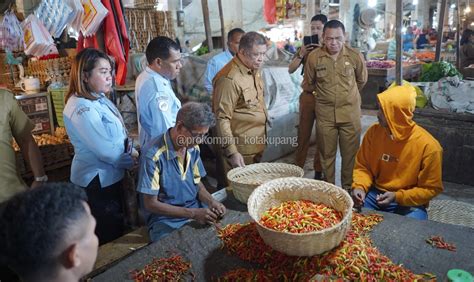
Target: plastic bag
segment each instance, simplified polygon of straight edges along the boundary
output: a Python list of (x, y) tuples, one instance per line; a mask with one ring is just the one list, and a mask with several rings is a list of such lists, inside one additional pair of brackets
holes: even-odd
[(88, 37), (94, 35), (100, 26), (102, 22), (107, 15), (108, 11), (102, 3), (98, 0), (82, 0), (83, 10), (84, 8), (84, 14), (82, 20), (82, 24), (81, 29), (83, 36)]
[(13, 11), (8, 10), (4, 15), (3, 21), (0, 24), (0, 49), (11, 51), (23, 51), (23, 32), (19, 21)]
[(69, 22), (68, 27), (69, 28), (73, 30), (73, 32), (79, 33), (81, 27), (83, 15), (84, 15), (84, 9), (82, 5), (81, 0), (65, 0), (65, 1), (69, 6), (72, 10), (72, 14), (71, 18), (72, 18), (71, 22)]
[[(402, 85), (408, 85), (413, 86), (416, 92), (416, 107), (419, 108), (424, 108), (426, 105), (428, 101), (428, 100), (421, 88), (416, 85), (414, 85), (409, 82), (405, 80), (403, 80), (402, 83)], [(389, 89), (396, 86), (396, 83), (394, 82), (387, 88)]]
[(42, 22), (45, 27), (54, 38), (60, 37), (63, 31), (67, 25), (72, 21), (74, 16), (72, 8), (65, 1), (61, 0), (43, 0), (34, 12), (37, 18)]
[(38, 56), (38, 57), (50, 54), (58, 54), (57, 48), (55, 46), (52, 38), (47, 29), (43, 25), (41, 21), (33, 14), (30, 14), (21, 24), (23, 30), (24, 38), (24, 42), (25, 52), (27, 55)]

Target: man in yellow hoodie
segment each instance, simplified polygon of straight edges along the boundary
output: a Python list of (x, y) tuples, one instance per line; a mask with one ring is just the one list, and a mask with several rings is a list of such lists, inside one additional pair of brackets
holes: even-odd
[(356, 205), (372, 209), (395, 213), (418, 219), (427, 219), (426, 206), (432, 198), (442, 192), (443, 186), (441, 177), (442, 173), (442, 148), (435, 138), (412, 120), (415, 107), (416, 92), (412, 86), (405, 85), (394, 87), (378, 94), (379, 110), (377, 115), (379, 122), (371, 126), (364, 137), (362, 144), (357, 154), (353, 174), (352, 194)]

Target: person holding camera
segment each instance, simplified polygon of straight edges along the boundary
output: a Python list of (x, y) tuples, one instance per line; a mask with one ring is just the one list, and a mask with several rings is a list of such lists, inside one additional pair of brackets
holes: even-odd
[[(313, 94), (302, 91), (299, 100), (299, 111), (300, 113), (298, 131), (298, 145), (295, 158), (295, 164), (303, 168), (305, 163), (307, 154), (308, 152), (310, 139), (315, 119), (315, 99)], [(322, 33), (324, 25), (327, 21), (327, 17), (322, 14), (317, 14), (311, 20), (311, 36), (304, 36), (304, 45), (298, 50), (289, 66), (289, 74), (293, 73), (302, 63), (304, 67), (305, 58), (308, 54), (317, 47), (321, 46), (319, 40), (322, 40)], [(313, 164), (313, 166), (315, 173), (314, 179), (322, 179), (322, 169), (320, 161), (319, 152), (318, 148), (316, 148)]]

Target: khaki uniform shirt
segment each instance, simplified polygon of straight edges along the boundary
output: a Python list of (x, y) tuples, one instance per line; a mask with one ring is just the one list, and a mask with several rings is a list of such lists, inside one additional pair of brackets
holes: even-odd
[(335, 61), (327, 51), (325, 47), (316, 49), (309, 54), (305, 64), (304, 79), (302, 84), (303, 90), (314, 94), (316, 98), (316, 115), (318, 120), (339, 123), (351, 122), (356, 119), (360, 119), (360, 112), (361, 100), (359, 92), (367, 81), (368, 75), (364, 59), (361, 54), (357, 51), (344, 45)]
[(17, 172), (16, 165), (15, 153), (11, 144), (13, 136), (18, 141), (24, 136), (31, 133), (31, 132), (34, 127), (33, 123), (28, 119), (25, 113), (21, 110), (12, 94), (5, 90), (0, 89), (0, 184), (0, 203), (5, 201), (12, 197), (15, 194), (26, 189), (26, 186)]
[(253, 71), (245, 66), (236, 55), (215, 77), (213, 81), (213, 95), (212, 99), (213, 109), (217, 119), (216, 130), (217, 136), (223, 138), (219, 141), (226, 157), (228, 157), (237, 152), (243, 155), (249, 155), (258, 153), (263, 151), (265, 147), (264, 141), (266, 129), (267, 112), (264, 99), (263, 90), (263, 82), (260, 71)]

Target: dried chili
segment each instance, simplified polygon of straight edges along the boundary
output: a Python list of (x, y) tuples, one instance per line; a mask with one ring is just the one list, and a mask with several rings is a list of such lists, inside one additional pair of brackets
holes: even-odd
[[(191, 263), (185, 261), (180, 255), (176, 255), (171, 257), (158, 259), (154, 258), (151, 263), (146, 265), (141, 271), (136, 269), (131, 271), (131, 278), (136, 282), (161, 281), (178, 281), (183, 280), (184, 276), (188, 273), (191, 267)], [(193, 273), (189, 274), (194, 277)]]
[(264, 213), (260, 219), (260, 223), (268, 228), (280, 231), (292, 233), (304, 233), (322, 230), (334, 226), (342, 220), (342, 213), (323, 204), (318, 204), (308, 200), (298, 200), (294, 201), (286, 201), (277, 206), (271, 208)]
[(434, 247), (441, 249), (444, 249), (455, 252), (456, 251), (456, 247), (454, 244), (446, 242), (443, 237), (439, 236), (431, 236), (430, 238), (426, 239), (426, 242)]
[(224, 243), (224, 247), (231, 253), (244, 260), (260, 264), (262, 268), (254, 270), (238, 269), (232, 271), (219, 278), (220, 281), (269, 281), (278, 280), (307, 281), (316, 275), (320, 275), (324, 277), (338, 277), (347, 280), (376, 281), (401, 281), (434, 280), (435, 276), (428, 274), (417, 275), (400, 265), (395, 264), (387, 257), (382, 254), (373, 246), (368, 232), (378, 223), (383, 220), (382, 216), (377, 214), (363, 215), (355, 213), (352, 218), (352, 227), (348, 234), (338, 247), (326, 253), (311, 257), (292, 257), (273, 250), (263, 242), (256, 229), (255, 223), (243, 224), (232, 224), (218, 230), (218, 235)]

